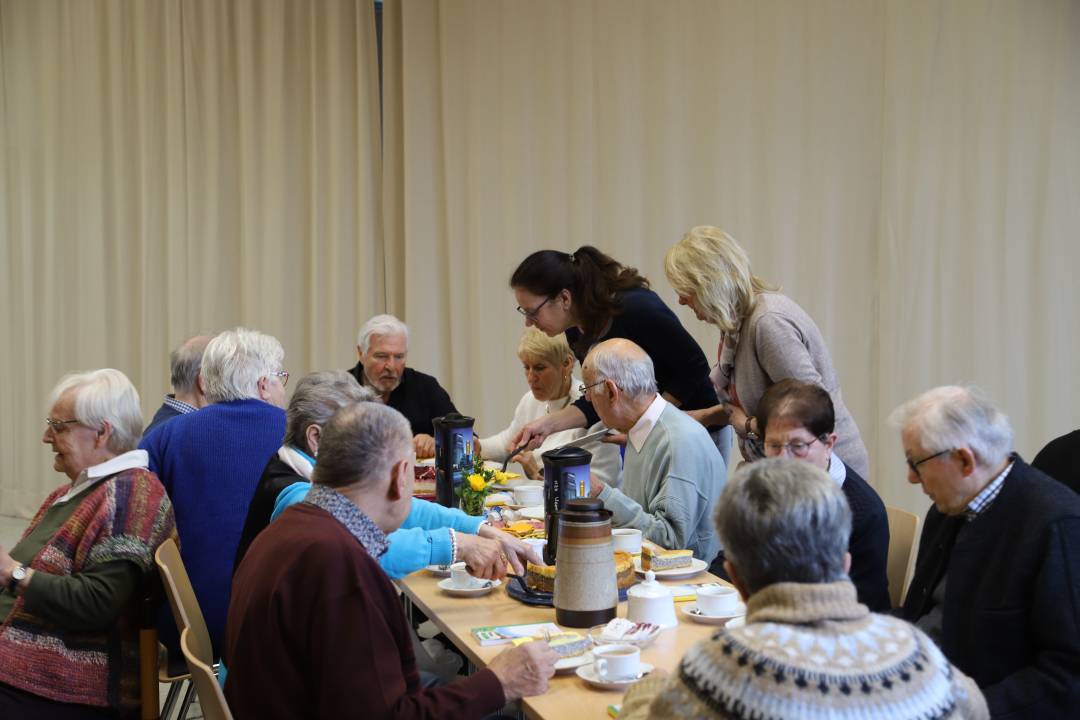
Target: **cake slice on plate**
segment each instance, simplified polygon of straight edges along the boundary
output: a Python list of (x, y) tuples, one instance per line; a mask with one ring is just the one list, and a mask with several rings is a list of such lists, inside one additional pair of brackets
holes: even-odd
[(684, 549), (678, 550), (666, 550), (652, 544), (643, 544), (641, 556), (641, 570), (648, 570), (659, 571), (688, 568), (692, 565), (693, 554), (691, 550)]

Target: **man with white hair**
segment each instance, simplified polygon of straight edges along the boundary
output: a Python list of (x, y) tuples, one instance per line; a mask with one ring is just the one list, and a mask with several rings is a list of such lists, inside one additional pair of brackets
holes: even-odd
[(144, 435), (149, 433), (159, 425), (179, 415), (193, 412), (208, 404), (199, 381), (199, 375), (203, 353), (212, 336), (201, 335), (190, 338), (170, 353), (170, 381), (174, 392), (165, 396), (163, 403), (145, 429)]
[(406, 366), (409, 336), (408, 326), (392, 315), (384, 314), (371, 317), (358, 332), (357, 348), (358, 362), (350, 371), (362, 386), (373, 387), (383, 403), (401, 412), (409, 422), (414, 436), (414, 449), (418, 458), (434, 457), (434, 444), (432, 419), (457, 411), (448, 394), (434, 377)]
[[(239, 328), (220, 333), (207, 346), (202, 358), (201, 383), (210, 404), (198, 412), (178, 416), (146, 435), (140, 446), (148, 451), (150, 468), (159, 476), (173, 503), (182, 556), (215, 648), (220, 648), (231, 587), (232, 569), (246, 514), (264, 468), (280, 446), (286, 426), (284, 395), (288, 374), (283, 368), (284, 351), (278, 339), (253, 330)], [(179, 646), (171, 619), (160, 623), (162, 639), (171, 650)]]
[(605, 425), (628, 435), (621, 488), (610, 487), (594, 477), (590, 479), (591, 496), (600, 498), (612, 513), (615, 526), (641, 529), (645, 538), (667, 549), (690, 549), (698, 559), (711, 562), (721, 548), (711, 518), (713, 509), (726, 481), (726, 468), (722, 457), (705, 427), (665, 400), (657, 391), (652, 360), (638, 345), (626, 339), (611, 339), (595, 346), (586, 357), (582, 369), (583, 389)]
[(1080, 695), (1080, 501), (1071, 490), (1023, 462), (1013, 450), (1013, 433), (1008, 418), (975, 388), (944, 385), (929, 391), (894, 410), (889, 421), (900, 430), (911, 483), (920, 485), (933, 502), (923, 527), (916, 570), (901, 612), (937, 641), (950, 660), (980, 685), (993, 718), (1074, 718)]

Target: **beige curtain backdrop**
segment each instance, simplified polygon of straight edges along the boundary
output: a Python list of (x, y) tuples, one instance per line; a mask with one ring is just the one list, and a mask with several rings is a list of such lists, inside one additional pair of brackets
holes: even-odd
[[(693, 224), (722, 225), (745, 245), (760, 274), (779, 283), (815, 317), (829, 342), (847, 400), (872, 454), (872, 478), (887, 502), (921, 513), (928, 505), (918, 488), (907, 485), (898, 439), (885, 420), (894, 405), (938, 383), (973, 382), (985, 388), (1013, 418), (1019, 450), (1029, 459), (1047, 439), (1079, 426), (1080, 284), (1074, 278), (1080, 258), (1080, 4), (1073, 2), (878, 1), (746, 2), (395, 0), (386, 2), (384, 22), (384, 202), (389, 302), (413, 327), (412, 365), (441, 376), (460, 408), (489, 433), (506, 423), (525, 386), (513, 351), (522, 326), (505, 283), (527, 252), (546, 247), (568, 250), (589, 242), (643, 271), (666, 300), (676, 302), (662, 272), (662, 255)], [(710, 358), (714, 358), (718, 333), (677, 309)]]
[(380, 214), (379, 93), (373, 10), (370, 0), (255, 0), (233, 2), (173, 0), (0, 0), (0, 248), (2, 285), (0, 455), (0, 513), (27, 515), (62, 478), (51, 470), (51, 455), (40, 441), (48, 391), (64, 372), (107, 366), (123, 369), (139, 387), (147, 420), (168, 388), (168, 350), (194, 333), (244, 324), (278, 336), (286, 350), (286, 367), (294, 374), (355, 363), (355, 331), (364, 318), (384, 307)]

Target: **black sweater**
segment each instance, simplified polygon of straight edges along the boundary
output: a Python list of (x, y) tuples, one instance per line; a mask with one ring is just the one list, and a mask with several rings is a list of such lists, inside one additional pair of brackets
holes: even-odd
[(874, 612), (888, 612), (891, 607), (888, 585), (887, 567), (890, 536), (885, 506), (876, 491), (860, 476), (845, 463), (846, 477), (842, 488), (852, 510), (852, 527), (848, 549), (853, 559), (849, 575), (858, 592), (858, 600)]
[[(593, 344), (612, 338), (625, 338), (639, 345), (652, 359), (659, 392), (666, 392), (678, 400), (683, 411), (716, 406), (718, 399), (709, 377), (710, 367), (703, 352), (672, 311), (652, 290), (641, 288), (620, 293), (621, 312), (612, 318), (611, 327), (603, 337), (597, 339)], [(582, 396), (574, 405), (586, 415), (587, 428), (600, 420), (591, 404)], [(582, 333), (576, 328), (566, 330), (567, 339), (579, 362), (584, 363), (585, 353), (577, 345)]]
[[(457, 411), (447, 392), (433, 376), (405, 367), (400, 385), (392, 391), (386, 404), (402, 413), (410, 423), (413, 435), (421, 434), (434, 435), (432, 418), (440, 417)], [(362, 364), (358, 362), (350, 371), (361, 385), (365, 384)]]
[(1014, 464), (993, 504), (969, 523), (961, 516), (946, 516), (931, 507), (922, 532), (915, 574), (901, 613), (904, 618), (914, 622), (932, 609), (934, 589), (947, 571), (942, 624), (942, 649), (948, 658), (981, 686), (993, 718), (1073, 718), (1080, 701), (1080, 496), (1026, 463), (1013, 454)]

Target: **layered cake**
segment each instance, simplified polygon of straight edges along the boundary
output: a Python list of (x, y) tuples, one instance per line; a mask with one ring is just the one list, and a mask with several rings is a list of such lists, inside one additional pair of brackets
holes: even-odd
[(572, 632), (569, 632), (557, 635), (552, 635), (548, 640), (548, 644), (556, 653), (561, 658), (566, 658), (578, 656), (586, 652), (589, 648), (591, 643), (589, 639), (577, 633)]
[(659, 571), (690, 567), (693, 559), (693, 554), (691, 550), (666, 550), (651, 544), (643, 544), (641, 556), (641, 570), (648, 570)]
[[(527, 563), (526, 584), (533, 591), (553, 593), (556, 574), (556, 565), (538, 565), (531, 563)], [(631, 554), (622, 552), (615, 552), (614, 556), (618, 590), (622, 591), (628, 588), (636, 582), (634, 563)]]

